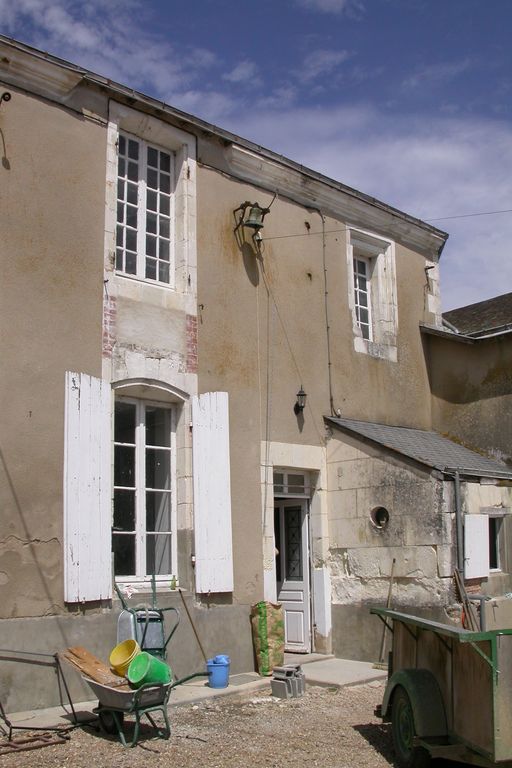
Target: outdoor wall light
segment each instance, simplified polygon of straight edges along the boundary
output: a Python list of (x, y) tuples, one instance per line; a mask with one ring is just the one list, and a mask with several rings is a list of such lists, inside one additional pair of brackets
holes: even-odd
[(303, 389), (302, 384), (300, 389), (296, 396), (297, 400), (294, 406), (294, 412), (297, 416), (304, 410), (306, 403), (307, 394)]
[(270, 208), (263, 208), (257, 202), (253, 203), (249, 201), (244, 201), (234, 212), (236, 223), (235, 231), (238, 230), (240, 226), (246, 227), (253, 230), (256, 235), (264, 226), (263, 221)]

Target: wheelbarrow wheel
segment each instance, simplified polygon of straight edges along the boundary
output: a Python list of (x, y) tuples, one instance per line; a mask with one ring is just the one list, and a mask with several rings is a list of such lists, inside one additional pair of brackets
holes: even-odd
[(430, 754), (421, 747), (415, 746), (414, 741), (416, 734), (413, 709), (408, 694), (402, 686), (397, 686), (393, 695), (392, 708), (392, 736), (398, 765), (402, 768), (428, 768), (431, 762)]
[[(118, 735), (118, 729), (112, 711), (100, 708), (98, 711), (98, 715), (101, 727), (107, 734), (114, 735)], [(120, 728), (123, 729), (124, 718), (124, 714), (121, 712), (116, 712)]]

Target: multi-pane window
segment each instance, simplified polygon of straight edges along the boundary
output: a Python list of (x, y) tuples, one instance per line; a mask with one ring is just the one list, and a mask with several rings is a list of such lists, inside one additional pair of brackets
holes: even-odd
[(489, 516), (489, 568), (492, 570), (502, 570), (501, 555), (501, 534), (503, 522), (503, 518), (498, 516)]
[(173, 557), (174, 542), (173, 507), (174, 482), (173, 411), (170, 407), (136, 401), (118, 399), (115, 408), (114, 435), (114, 488), (112, 545), (114, 556), (114, 576), (141, 579), (153, 574), (158, 575), (176, 574), (177, 569)]
[(172, 283), (173, 269), (172, 258), (173, 158), (172, 154), (128, 135), (120, 134), (118, 144), (116, 259), (116, 269), (122, 273), (165, 284)]
[(369, 262), (365, 259), (354, 257), (353, 262), (354, 288), (354, 303), (357, 323), (364, 339), (371, 340), (372, 336), (371, 329), (370, 286), (370, 267)]

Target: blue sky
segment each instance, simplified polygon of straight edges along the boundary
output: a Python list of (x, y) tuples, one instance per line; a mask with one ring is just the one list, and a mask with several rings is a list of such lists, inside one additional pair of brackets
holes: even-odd
[(421, 218), (451, 233), (441, 261), (443, 306), (446, 310), (512, 290), (512, 213), (488, 213), (512, 209), (512, 0), (249, 0), (16, 0), (0, 0), (1, 32), (114, 79), (217, 124)]

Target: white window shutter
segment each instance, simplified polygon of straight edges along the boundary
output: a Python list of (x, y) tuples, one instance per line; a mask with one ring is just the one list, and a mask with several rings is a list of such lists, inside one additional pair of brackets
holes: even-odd
[(193, 449), (194, 517), (195, 541), (195, 579), (197, 592), (233, 592), (233, 575), (230, 472), (228, 393), (222, 392), (212, 392), (192, 398)]
[(465, 514), (464, 519), (464, 575), (466, 579), (486, 577), (489, 575), (489, 516), (480, 514)]
[(66, 372), (64, 471), (64, 562), (65, 602), (97, 601), (112, 598), (111, 550), (111, 451), (110, 447), (111, 391), (108, 382), (80, 373)]

